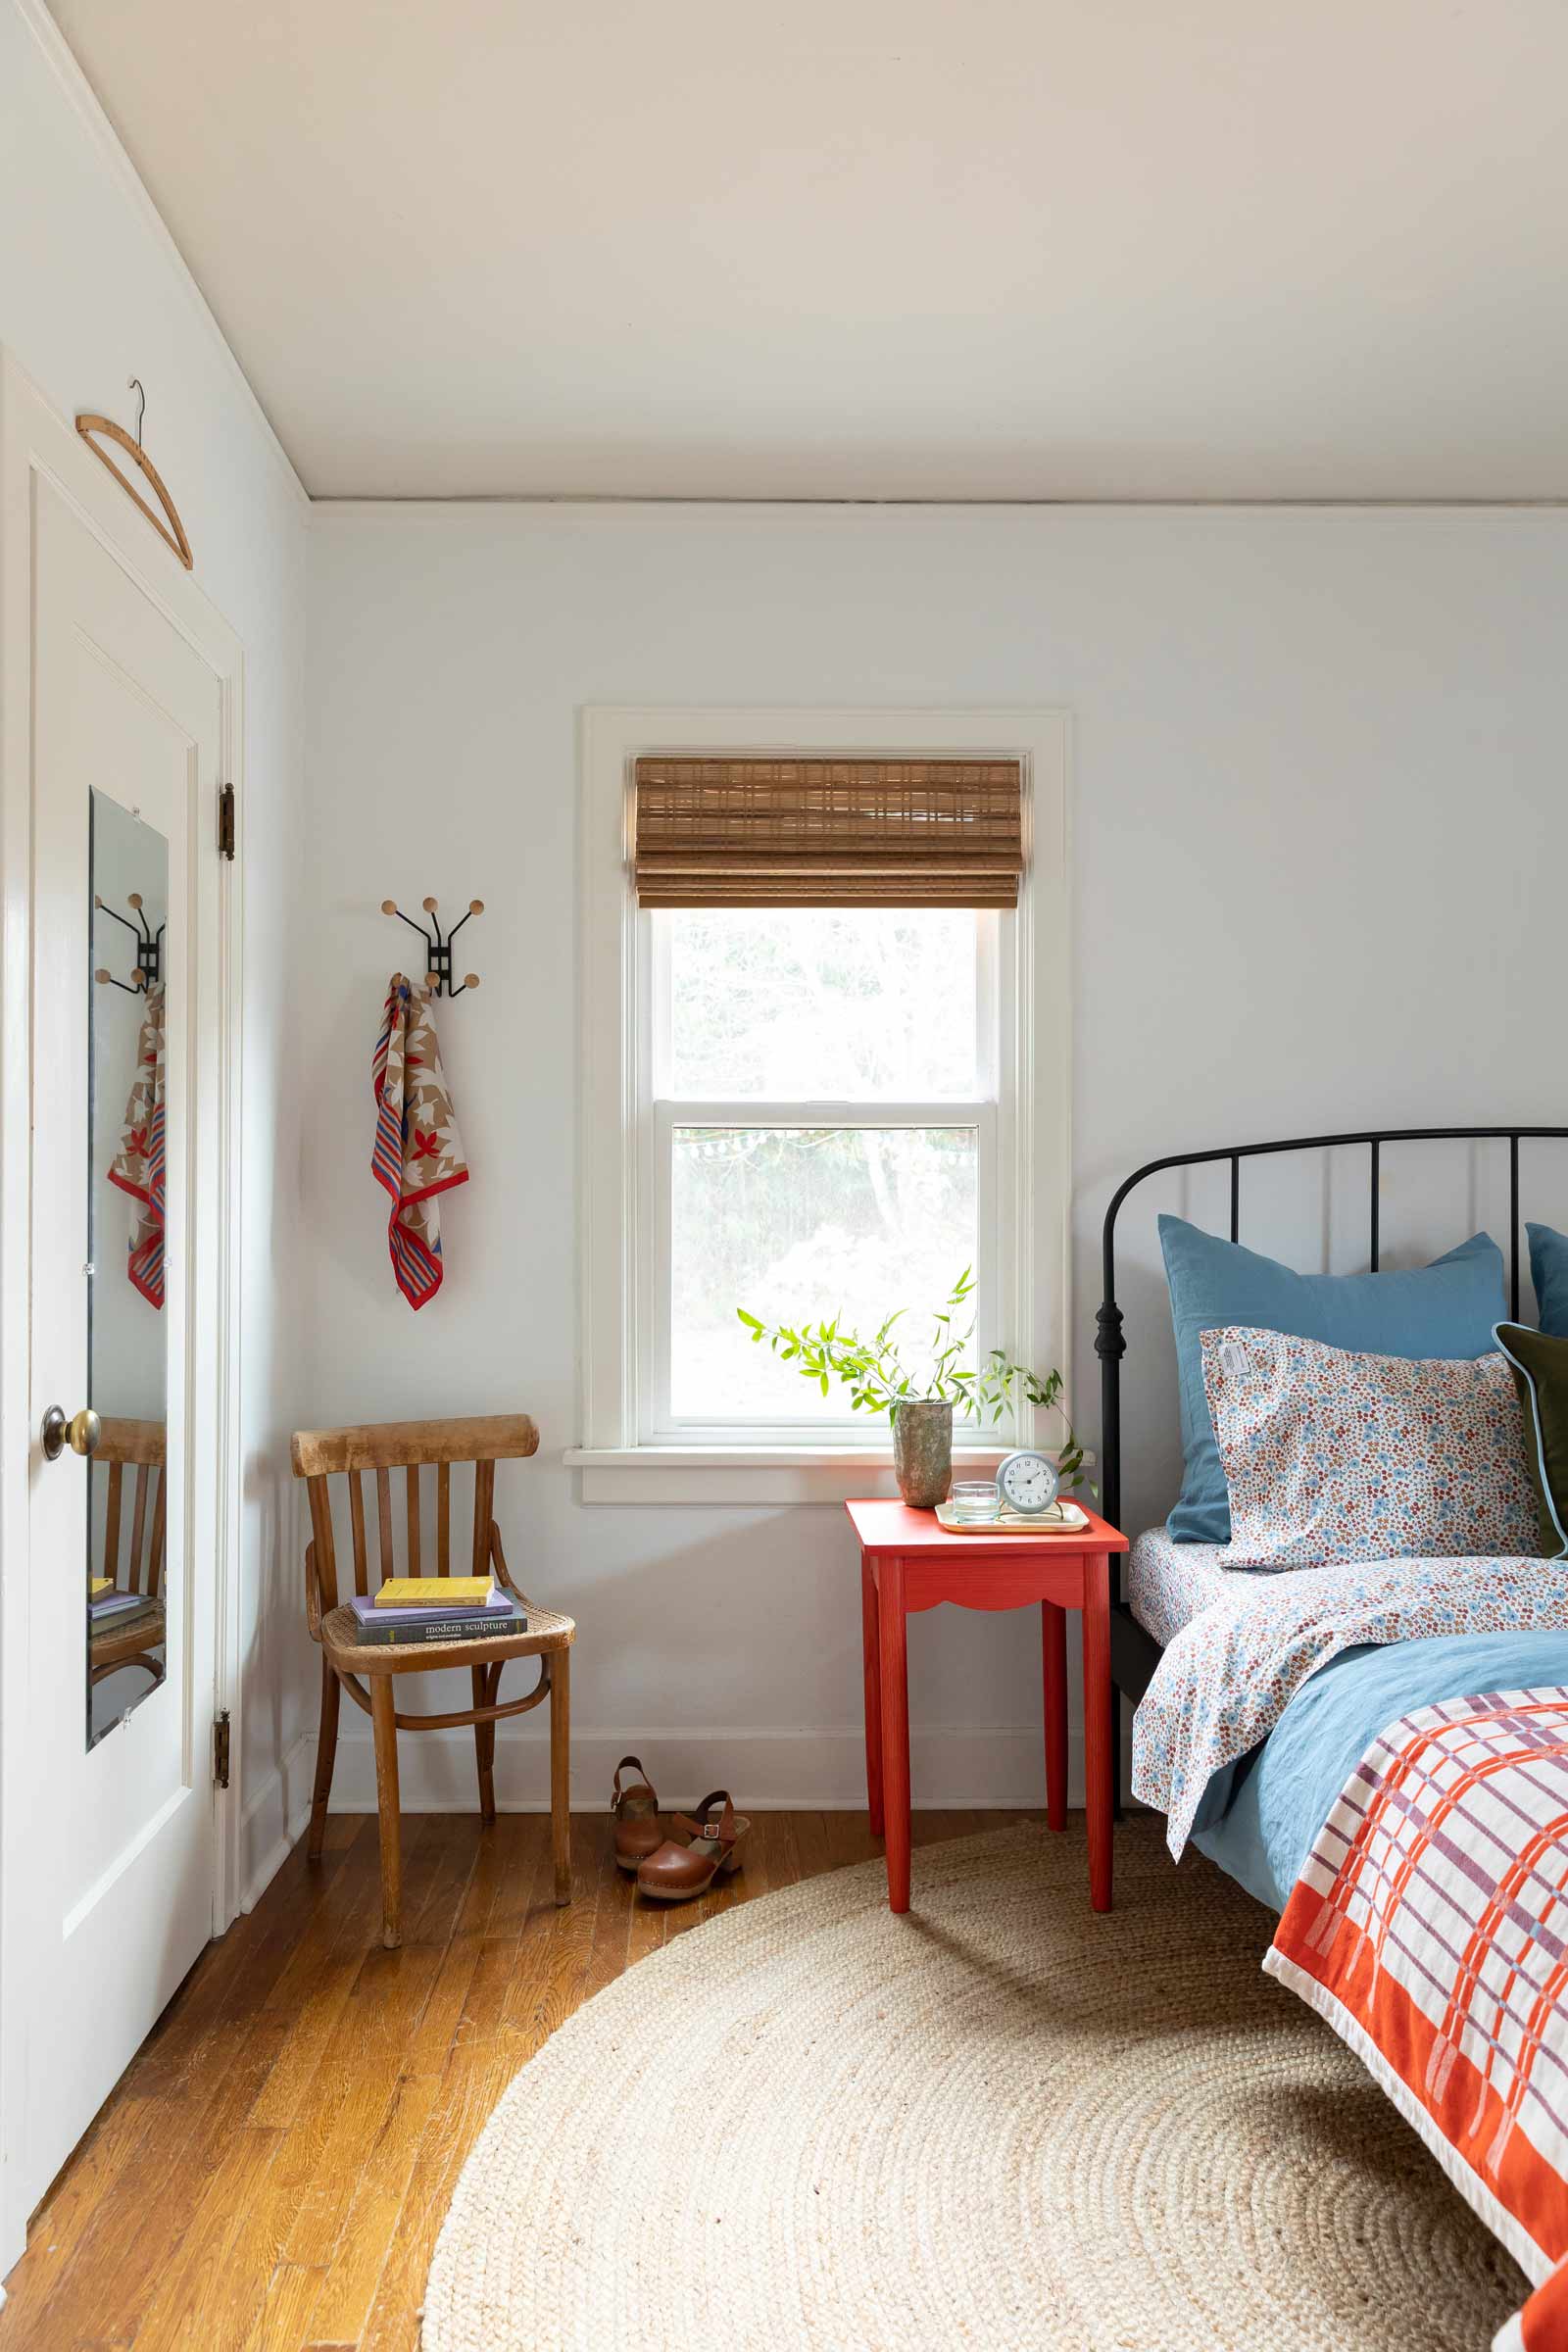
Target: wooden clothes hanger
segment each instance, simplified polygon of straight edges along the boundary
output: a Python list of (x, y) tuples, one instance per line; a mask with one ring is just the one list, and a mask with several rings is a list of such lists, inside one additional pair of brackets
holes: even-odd
[[(139, 379), (132, 377), (127, 382), (141, 397), (135, 440), (119, 424), (106, 416), (90, 413), (77, 414), (74, 427), (188, 570), (194, 570), (192, 553), (180, 516), (163, 480), (141, 446), (142, 421), (147, 398)], [(103, 434), (124, 451), (154, 490), (163, 515), (156, 512), (111, 455), (92, 436)]]

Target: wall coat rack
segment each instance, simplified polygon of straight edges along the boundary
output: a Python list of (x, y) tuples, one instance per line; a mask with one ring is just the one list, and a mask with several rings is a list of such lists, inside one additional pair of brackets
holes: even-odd
[(130, 893), (126, 901), (136, 919), (132, 923), (95, 895), (94, 908), (107, 914), (130, 933), (135, 946), (136, 965), (130, 983), (116, 980), (107, 968), (98, 968), (93, 975), (97, 984), (111, 986), (132, 995), (142, 994), (156, 984), (161, 976), (161, 951), (166, 925), (161, 923), (155, 934), (147, 921), (140, 893)]
[(461, 983), (454, 986), (453, 945), (458, 934), (470, 917), (484, 912), (483, 902), (476, 899), (470, 902), (466, 911), (445, 936), (437, 916), (437, 899), (428, 896), (421, 903), (423, 910), (432, 918), (430, 930), (408, 917), (390, 898), (381, 902), (381, 912), (403, 921), (419, 935), (426, 948), (425, 981), (434, 997), (454, 997), (480, 985), (478, 975), (470, 971), (465, 974)]

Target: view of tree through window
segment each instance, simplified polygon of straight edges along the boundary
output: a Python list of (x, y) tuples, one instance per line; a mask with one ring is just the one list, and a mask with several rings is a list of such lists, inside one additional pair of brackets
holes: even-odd
[[(835, 1315), (867, 1331), (897, 1305), (909, 1307), (899, 1338), (912, 1371), (925, 1363), (934, 1310), (977, 1252), (982, 1106), (991, 1084), (979, 1047), (981, 916), (944, 909), (767, 909), (662, 913), (663, 1099), (668, 1108), (669, 1411), (677, 1422), (844, 1418), (849, 1400), (836, 1390), (825, 1398), (765, 1349), (751, 1348), (735, 1314), (739, 1304), (768, 1320)], [(854, 1103), (897, 1106), (898, 1125), (857, 1124)], [(684, 1103), (702, 1105), (690, 1122), (679, 1115)]]

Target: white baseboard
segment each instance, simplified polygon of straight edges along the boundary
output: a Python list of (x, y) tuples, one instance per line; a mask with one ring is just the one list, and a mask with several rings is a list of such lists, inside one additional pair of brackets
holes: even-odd
[[(863, 1734), (857, 1727), (820, 1732), (736, 1730), (573, 1733), (570, 1781), (572, 1810), (595, 1813), (607, 1808), (615, 1763), (628, 1751), (640, 1755), (665, 1805), (690, 1806), (716, 1786), (727, 1786), (744, 1809), (858, 1810), (865, 1804)], [(921, 1808), (1036, 1808), (1045, 1804), (1043, 1739), (1038, 1725), (1028, 1728), (941, 1728), (911, 1732), (912, 1802)], [(399, 1742), (400, 1799), (407, 1812), (469, 1812), (477, 1802), (472, 1732), (458, 1730), (405, 1736)], [(545, 1811), (549, 1800), (548, 1733), (498, 1738), (495, 1760), (496, 1799), (503, 1811)], [(346, 1726), (338, 1744), (331, 1802), (332, 1811), (374, 1812), (377, 1797), (370, 1737)], [(1083, 1803), (1082, 1737), (1075, 1729), (1069, 1737), (1069, 1803)], [(308, 1819), (310, 1772), (302, 1766), (299, 1776)]]
[(317, 1740), (314, 1731), (298, 1738), (275, 1768), (267, 1774), (245, 1806), (240, 1825), (240, 1904), (245, 1913), (252, 1909), (309, 1824)]

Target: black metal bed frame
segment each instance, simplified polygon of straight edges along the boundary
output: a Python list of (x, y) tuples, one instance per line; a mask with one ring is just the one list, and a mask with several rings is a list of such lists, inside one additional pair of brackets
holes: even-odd
[[(1139, 1168), (1118, 1187), (1106, 1209), (1102, 1231), (1103, 1298), (1097, 1317), (1096, 1350), (1102, 1364), (1101, 1508), (1111, 1525), (1120, 1526), (1121, 1494), (1120, 1365), (1126, 1350), (1122, 1312), (1115, 1298), (1115, 1221), (1129, 1195), (1148, 1179), (1168, 1170), (1230, 1163), (1230, 1241), (1240, 1239), (1241, 1164), (1246, 1159), (1354, 1147), (1369, 1149), (1369, 1265), (1375, 1272), (1380, 1262), (1380, 1156), (1384, 1145), (1437, 1142), (1507, 1142), (1509, 1157), (1509, 1311), (1517, 1320), (1520, 1296), (1520, 1143), (1527, 1140), (1568, 1140), (1568, 1126), (1446, 1126), (1441, 1127), (1340, 1133), (1164, 1155)], [(1110, 1640), (1113, 1722), (1118, 1735), (1113, 1752), (1120, 1754), (1121, 1699), (1140, 1699), (1159, 1660), (1160, 1647), (1132, 1615), (1126, 1599), (1124, 1563), (1117, 1563)]]

